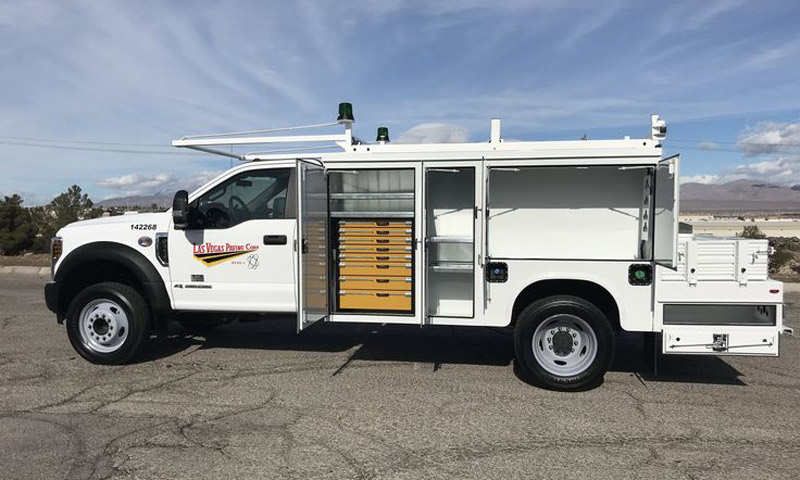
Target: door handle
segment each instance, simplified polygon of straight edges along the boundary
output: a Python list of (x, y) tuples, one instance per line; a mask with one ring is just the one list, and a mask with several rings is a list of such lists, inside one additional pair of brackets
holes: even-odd
[(264, 245), (287, 245), (287, 235), (264, 235), (263, 240)]

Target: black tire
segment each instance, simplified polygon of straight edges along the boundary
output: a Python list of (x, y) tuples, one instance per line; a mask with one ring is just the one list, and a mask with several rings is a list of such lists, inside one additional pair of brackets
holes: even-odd
[[(107, 282), (89, 286), (80, 292), (70, 304), (67, 315), (66, 328), (69, 339), (74, 349), (85, 359), (92, 363), (107, 365), (127, 363), (140, 355), (147, 345), (152, 329), (151, 315), (148, 305), (142, 295), (134, 288), (124, 284), (112, 282)], [(93, 302), (103, 300), (110, 301), (122, 308), (127, 322), (127, 334), (118, 346), (114, 347), (114, 351), (102, 352), (91, 346), (80, 333), (81, 315), (85, 308)]]
[[(517, 365), (526, 379), (535, 385), (554, 390), (568, 391), (581, 390), (593, 387), (600, 383), (614, 356), (615, 342), (613, 330), (605, 315), (593, 304), (581, 298), (567, 295), (547, 297), (532, 303), (521, 312), (517, 319), (514, 335), (515, 354)], [(557, 368), (550, 364), (546, 369), (542, 360), (537, 360), (537, 356), (534, 352), (534, 335), (538, 327), (545, 322), (552, 322), (559, 318), (574, 319), (574, 316), (583, 321), (580, 325), (587, 324), (593, 333), (596, 344), (594, 358), (587, 356), (585, 360), (577, 360), (576, 363), (583, 362), (582, 370), (573, 374), (558, 375), (551, 371)], [(541, 340), (537, 345), (544, 351)], [(579, 352), (572, 357), (577, 358), (583, 352)], [(547, 337), (552, 339), (555, 347), (555, 337)], [(572, 333), (584, 334), (576, 330)], [(567, 349), (572, 347), (567, 341)], [(543, 335), (547, 335), (545, 327)], [(569, 351), (564, 355), (572, 355)]]

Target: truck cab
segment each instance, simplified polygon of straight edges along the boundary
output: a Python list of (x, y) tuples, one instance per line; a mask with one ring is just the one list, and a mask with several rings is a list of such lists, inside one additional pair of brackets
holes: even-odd
[[(493, 120), (489, 142), (454, 144), (391, 144), (383, 127), (374, 143), (359, 141), (352, 133), (352, 107), (342, 103), (337, 121), (324, 127), (343, 128), (345, 133), (273, 136), (247, 134), (183, 137), (172, 145), (238, 158), (244, 161), (193, 192), (178, 191), (168, 212), (104, 218), (67, 225), (53, 240), (53, 278), (45, 290), (47, 305), (65, 325), (72, 345), (88, 361), (106, 364), (125, 363), (140, 354), (152, 332), (163, 330), (170, 319), (199, 324), (213, 316), (294, 315), (299, 332), (319, 321), (514, 328), (516, 360), (532, 383), (559, 390), (581, 389), (599, 382), (614, 356), (615, 331), (626, 330), (661, 337), (660, 351), (667, 354), (777, 355), (783, 316), (783, 285), (767, 277), (768, 246), (762, 241), (710, 238), (678, 234), (680, 157), (661, 155), (667, 125), (655, 115), (651, 119), (651, 138), (546, 142), (505, 142), (500, 136), (500, 120)], [(232, 154), (218, 148), (282, 143), (331, 142), (330, 152), (290, 154), (279, 152)]]

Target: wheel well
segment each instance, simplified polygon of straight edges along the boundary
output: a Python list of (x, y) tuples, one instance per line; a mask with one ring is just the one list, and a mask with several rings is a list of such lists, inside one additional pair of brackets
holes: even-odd
[(94, 284), (111, 281), (127, 285), (135, 289), (146, 298), (146, 293), (141, 282), (133, 271), (121, 264), (113, 261), (97, 259), (85, 262), (78, 267), (71, 270), (69, 274), (69, 281), (65, 282), (59, 294), (59, 302), (60, 310), (66, 314), (70, 302), (83, 289)]
[(511, 324), (514, 325), (519, 314), (526, 306), (539, 299), (554, 295), (574, 295), (592, 303), (604, 313), (615, 330), (620, 330), (620, 322), (618, 305), (612, 295), (603, 287), (593, 282), (581, 280), (544, 280), (532, 284), (522, 290), (515, 300), (512, 312)]
[(166, 324), (164, 320), (171, 310), (170, 302), (164, 281), (149, 259), (139, 252), (128, 246), (114, 242), (94, 242), (82, 245), (67, 255), (60, 263), (54, 277), (56, 288), (56, 305), (54, 305), (59, 321), (63, 321), (70, 302), (79, 291), (92, 284), (109, 281), (123, 283), (137, 290), (146, 300), (156, 329)]

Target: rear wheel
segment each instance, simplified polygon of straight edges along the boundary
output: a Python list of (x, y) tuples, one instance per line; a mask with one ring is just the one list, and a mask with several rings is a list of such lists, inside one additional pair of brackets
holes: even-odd
[(517, 320), (515, 331), (515, 350), (517, 363), (524, 374), (536, 384), (555, 390), (576, 390), (594, 386), (600, 382), (613, 358), (614, 350), (614, 334), (606, 317), (597, 307), (583, 299), (572, 296), (553, 296), (534, 302), (522, 311)]
[(151, 325), (149, 308), (141, 294), (135, 289), (127, 285), (111, 282), (107, 282), (90, 286), (81, 291), (73, 300), (69, 306), (66, 324), (69, 340), (77, 352), (84, 358), (93, 363), (102, 364), (118, 364), (130, 361), (143, 350), (151, 331)]

